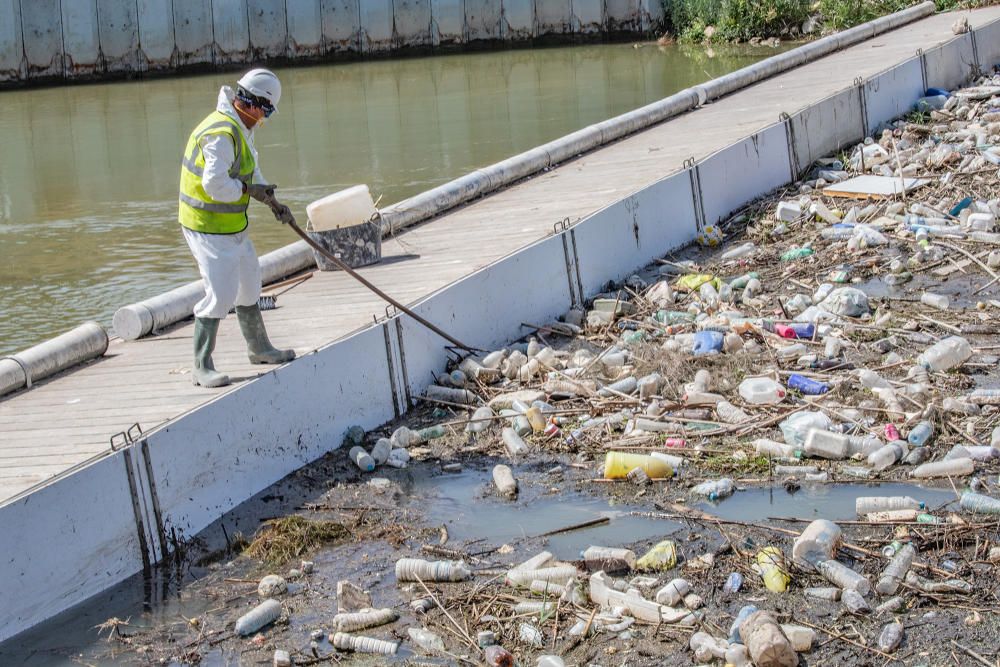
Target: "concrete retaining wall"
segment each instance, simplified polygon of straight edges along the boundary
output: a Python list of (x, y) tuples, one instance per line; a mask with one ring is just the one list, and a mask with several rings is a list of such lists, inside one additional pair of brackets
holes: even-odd
[[(170, 551), (172, 538), (191, 538), (223, 514), (304, 464), (339, 446), (344, 430), (353, 423), (370, 429), (403, 412), (447, 359), (440, 339), (405, 316), (396, 315), (349, 335), (305, 357), (241, 385), (156, 430), (136, 437), (134, 442), (54, 479), (44, 487), (0, 505), (0, 535), (16, 536), (0, 541), (0, 597), (5, 604), (0, 640), (4, 640), (125, 579)], [(468, 343), (489, 349), (523, 335), (519, 322), (544, 322), (560, 314), (611, 279), (619, 279), (695, 237), (700, 226), (727, 217), (735, 208), (790, 180), (797, 162), (801, 170), (824, 151), (859, 140), (862, 126), (874, 128), (911, 107), (927, 84), (954, 85), (972, 74), (968, 46), (986, 41), (963, 35), (838, 94), (782, 118), (770, 126), (640, 190), (570, 226), (557, 226), (553, 234), (423, 298), (413, 309)], [(971, 55), (986, 67), (999, 57), (994, 39), (989, 53), (973, 49)], [(982, 36), (995, 35), (1000, 23), (982, 27)]]
[(234, 67), (241, 64), (387, 54), (400, 50), (471, 44), (476, 42), (517, 43), (550, 36), (601, 36), (612, 33), (643, 34), (662, 26), (661, 0), (71, 0), (0, 0), (0, 86), (27, 82), (129, 76), (194, 67)]

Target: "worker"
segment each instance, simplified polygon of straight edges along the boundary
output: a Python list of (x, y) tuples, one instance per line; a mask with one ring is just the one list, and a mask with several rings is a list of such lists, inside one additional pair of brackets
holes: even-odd
[(238, 80), (235, 92), (230, 86), (223, 86), (219, 93), (217, 107), (191, 132), (182, 160), (179, 201), (179, 219), (185, 239), (196, 261), (205, 286), (205, 296), (194, 307), (195, 321), (193, 383), (205, 387), (221, 387), (231, 383), (228, 376), (216, 370), (212, 358), (220, 322), (234, 306), (241, 331), (247, 343), (250, 362), (256, 364), (280, 364), (294, 359), (295, 351), (276, 349), (269, 340), (258, 304), (261, 287), (261, 271), (254, 247), (249, 235), (247, 211), (250, 197), (269, 204), (281, 223), (292, 219), (290, 210), (273, 198), (275, 186), (266, 182), (258, 168), (258, 155), (254, 145), (254, 130), (275, 112), (281, 96), (281, 85), (276, 75), (267, 69), (252, 69)]

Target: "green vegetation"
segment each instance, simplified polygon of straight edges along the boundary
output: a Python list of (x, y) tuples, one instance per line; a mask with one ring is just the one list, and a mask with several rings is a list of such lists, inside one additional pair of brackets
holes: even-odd
[[(917, 4), (919, 0), (748, 0), (662, 0), (668, 31), (682, 42), (718, 42), (749, 41), (753, 39), (798, 38), (803, 36), (803, 24), (809, 21), (813, 27), (809, 30), (814, 34), (844, 29)], [(988, 4), (988, 0), (935, 0), (939, 11), (965, 6)]]

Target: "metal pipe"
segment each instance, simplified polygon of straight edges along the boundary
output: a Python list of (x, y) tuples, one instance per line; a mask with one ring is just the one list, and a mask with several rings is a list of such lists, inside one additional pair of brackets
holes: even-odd
[(89, 321), (61, 335), (10, 356), (0, 358), (0, 395), (31, 386), (34, 382), (50, 376), (60, 371), (90, 359), (102, 356), (108, 348), (109, 340), (107, 333), (99, 323)]

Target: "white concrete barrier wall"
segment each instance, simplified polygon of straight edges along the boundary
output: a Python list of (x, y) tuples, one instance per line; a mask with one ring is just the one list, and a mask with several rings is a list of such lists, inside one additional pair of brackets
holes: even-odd
[(394, 38), (393, 47), (398, 48), (432, 45), (432, 13), (431, 0), (394, 0), (393, 5)]
[(0, 632), (0, 642), (98, 593), (141, 570), (142, 561), (129, 485), (125, 473), (123, 453), (119, 451), (80, 469), (49, 486), (43, 487), (0, 508), (0, 568), (0, 597), (4, 606)]
[(585, 298), (599, 292), (608, 280), (621, 280), (670, 250), (686, 244), (693, 240), (697, 232), (695, 209), (689, 170), (676, 173), (598, 212), (574, 225), (571, 232), (578, 257), (579, 273)]
[[(165, 532), (173, 528), (188, 537), (303, 464), (340, 445), (346, 426), (356, 423), (369, 429), (391, 418), (402, 405), (404, 383), (412, 395), (419, 394), (443, 368), (446, 355), (439, 337), (404, 317), (398, 335), (396, 318), (358, 332), (242, 385), (141, 438), (137, 444), (87, 464), (0, 506), (0, 534), (20, 538), (0, 540), (0, 597), (5, 603), (5, 621), (0, 627), (1, 641), (81, 602), (139, 571), (145, 559), (154, 561), (163, 554)], [(688, 170), (667, 177), (590, 216), (567, 230), (526, 247), (432, 294), (415, 306), (418, 312), (472, 345), (490, 349), (523, 334), (520, 322), (542, 323), (566, 311), (582, 282), (584, 294), (593, 294), (607, 278), (620, 278), (694, 236), (697, 217)], [(785, 124), (778, 123), (697, 164), (708, 220), (717, 219), (790, 178)], [(909, 108), (917, 97), (888, 103), (881, 97), (920, 94), (909, 84), (868, 89), (870, 109)], [(860, 105), (851, 121), (834, 126), (855, 135)], [(912, 76), (912, 63), (905, 62), (899, 80)], [(959, 57), (959, 49), (950, 49), (944, 57)]]
[(139, 63), (140, 70), (163, 70), (173, 66), (173, 57), (175, 46), (175, 34), (173, 6), (160, 0), (137, 0), (138, 29), (140, 46)]
[(22, 38), (22, 24), (20, 6), (20, 0), (0, 0), (0, 82), (20, 79), (24, 77), (24, 50)]
[(927, 83), (929, 87), (939, 87), (945, 89), (951, 89), (968, 80), (974, 71), (975, 67), (975, 56), (972, 46), (972, 37), (970, 33), (966, 33), (940, 46), (925, 52), (924, 57), (926, 65)]
[(180, 67), (210, 63), (214, 63), (213, 54), (214, 32), (212, 14), (212, 0), (173, 0), (174, 29), (177, 54), (176, 66)]
[(703, 203), (705, 224), (714, 224), (726, 219), (731, 213), (747, 202), (789, 181), (790, 177), (789, 154), (785, 128), (781, 123), (769, 127), (748, 138), (715, 153), (698, 164), (698, 182), (701, 186), (701, 199)]
[(62, 41), (63, 32), (60, 0), (21, 0), (21, 26), (23, 38), (23, 45), (28, 78), (60, 76), (64, 75)]
[(324, 0), (321, 5), (324, 52), (332, 54), (361, 51), (361, 16), (358, 0)]
[(276, 3), (271, 0), (247, 0), (247, 8), (249, 23), (249, 42), (251, 46), (251, 59), (255, 61), (270, 59), (287, 55), (287, 44), (289, 32), (287, 11), (284, 3)]
[(323, 51), (322, 5), (312, 0), (286, 0), (285, 8), (287, 19), (287, 56), (298, 54), (308, 57), (314, 57), (320, 55)]
[(101, 50), (96, 0), (80, 0), (61, 4), (62, 44), (65, 71), (69, 76), (86, 75), (97, 71), (100, 65), (100, 56)]
[(516, 41), (532, 39), (535, 35), (535, 0), (503, 0), (503, 18), (502, 35), (504, 39)]
[(992, 71), (992, 68), (1000, 63), (1000, 21), (995, 21), (979, 27), (973, 26), (973, 31), (975, 34), (975, 43), (980, 65), (984, 72)]
[(465, 42), (465, 25), (463, 0), (431, 0), (432, 44), (437, 45), (459, 44)]
[(917, 56), (885, 72), (870, 78), (864, 83), (865, 105), (867, 113), (867, 125), (870, 133), (875, 133), (886, 123), (907, 113), (912, 107), (911, 101), (923, 95), (924, 91), (920, 60)]
[[(796, 165), (800, 172), (805, 170), (817, 159), (828, 155), (838, 150), (847, 144), (857, 142), (863, 138), (864, 130), (859, 89), (855, 86), (837, 93), (809, 107), (796, 112), (790, 117), (789, 122)], [(908, 100), (905, 104), (908, 109), (913, 103)], [(922, 94), (922, 90), (914, 91), (918, 97)]]
[(568, 34), (573, 32), (573, 0), (536, 0), (536, 36), (542, 36), (552, 34)]
[[(111, 73), (118, 72), (134, 72), (139, 70), (139, 32), (137, 6), (135, 0), (98, 0), (99, 36), (104, 70)], [(64, 29), (68, 29), (68, 25), (64, 24)]]
[[(465, 34), (467, 41), (485, 40), (489, 41), (501, 39), (501, 19), (502, 13), (501, 0), (464, 0)], [(536, 0), (540, 2), (548, 2), (551, 0)]]
[(572, 32), (584, 34), (594, 34), (602, 32), (607, 24), (605, 13), (605, 0), (572, 0), (572, 21), (571, 28)]

